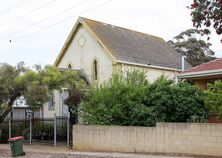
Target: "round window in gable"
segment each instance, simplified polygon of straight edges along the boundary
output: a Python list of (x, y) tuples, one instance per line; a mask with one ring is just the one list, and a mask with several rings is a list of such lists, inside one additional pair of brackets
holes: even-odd
[(83, 47), (85, 45), (86, 41), (85, 37), (84, 36), (80, 36), (78, 40), (78, 42), (79, 46)]

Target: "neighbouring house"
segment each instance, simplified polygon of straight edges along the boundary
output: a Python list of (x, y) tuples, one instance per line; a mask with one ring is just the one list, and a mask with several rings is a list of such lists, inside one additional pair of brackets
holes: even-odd
[(206, 89), (208, 83), (212, 83), (217, 80), (221, 80), (222, 78), (222, 58), (218, 58), (218, 59), (213, 60), (209, 62), (201, 64), (201, 65), (194, 67), (184, 71), (185, 72), (180, 73), (177, 75), (178, 79), (183, 80), (185, 80), (194, 84), (198, 87), (202, 89)]
[[(28, 116), (30, 111), (30, 108), (26, 107), (13, 107), (12, 114), (12, 119), (15, 120), (22, 120), (20, 121), (25, 120), (29, 120)], [(41, 110), (34, 110), (32, 113), (32, 117), (34, 120), (39, 119), (41, 119)]]
[(32, 108), (32, 111), (28, 105), (27, 105), (25, 100), (24, 97), (21, 97), (17, 99), (16, 98), (15, 102), (14, 102), (12, 107), (13, 107), (11, 112), (8, 114), (7, 119), (9, 119), (9, 118), (13, 121), (19, 121), (21, 122), (26, 121), (28, 120), (29, 122), (29, 117), (30, 113), (32, 115), (32, 119), (34, 120), (38, 120), (42, 118), (42, 109), (37, 109), (33, 110)]
[[(148, 80), (152, 82), (162, 75), (168, 77), (169, 79), (176, 80), (176, 74), (180, 72), (182, 67), (182, 57), (161, 38), (136, 31), (100, 22), (93, 20), (80, 17), (77, 21), (73, 28), (55, 62), (54, 66), (64, 69), (71, 69), (81, 71), (87, 80), (92, 85), (102, 83), (110, 78), (113, 73), (123, 73), (134, 69), (145, 70)], [(59, 115), (64, 113), (62, 111), (64, 106), (63, 95), (58, 92), (55, 92), (50, 103), (44, 108), (43, 113), (44, 117), (53, 117), (55, 112)], [(185, 61), (185, 67), (189, 69), (190, 65)]]

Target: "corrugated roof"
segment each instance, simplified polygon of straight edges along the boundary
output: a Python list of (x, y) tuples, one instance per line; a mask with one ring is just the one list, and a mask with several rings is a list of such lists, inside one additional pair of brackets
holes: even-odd
[(184, 74), (194, 72), (208, 71), (213, 70), (217, 70), (222, 69), (222, 58), (217, 58), (217, 59), (210, 61), (206, 63), (204, 63), (195, 67), (191, 68), (187, 70), (180, 74)]
[[(110, 51), (115, 59), (122, 61), (150, 65), (164, 67), (177, 69), (181, 69), (181, 55), (177, 53), (174, 49), (170, 47), (168, 43), (161, 38), (154, 36), (135, 31), (120, 27), (89, 19), (82, 18), (87, 25)], [(187, 68), (192, 67), (185, 61), (185, 67)]]

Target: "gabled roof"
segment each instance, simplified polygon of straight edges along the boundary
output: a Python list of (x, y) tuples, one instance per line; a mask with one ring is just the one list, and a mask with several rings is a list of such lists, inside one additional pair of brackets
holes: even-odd
[(210, 61), (189, 69), (179, 74), (178, 73), (178, 78), (185, 78), (183, 79), (187, 78), (202, 77), (213, 76), (217, 75), (221, 75), (222, 73), (222, 58), (217, 58), (217, 59)]
[[(179, 54), (172, 48), (161, 38), (154, 36), (135, 31), (120, 27), (92, 20), (84, 18), (79, 18), (75, 26), (65, 44), (61, 52), (54, 65), (58, 66), (61, 57), (64, 53), (68, 46), (67, 44), (71, 41), (79, 24), (81, 24), (87, 28), (95, 37), (100, 43), (108, 52), (115, 62), (126, 63), (132, 63), (146, 65), (151, 67), (154, 66), (162, 68), (168, 68), (177, 70), (181, 68), (181, 55)], [(188, 69), (190, 66), (186, 61), (185, 65)]]

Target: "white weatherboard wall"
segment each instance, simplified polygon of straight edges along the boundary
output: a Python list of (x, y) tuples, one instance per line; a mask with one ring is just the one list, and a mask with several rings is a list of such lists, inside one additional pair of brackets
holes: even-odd
[(157, 123), (157, 127), (138, 127), (116, 126), (101, 126), (73, 125), (73, 149), (77, 150), (96, 151), (125, 152), (152, 153), (163, 153), (184, 154), (207, 155), (222, 156), (222, 124), (204, 123)]

